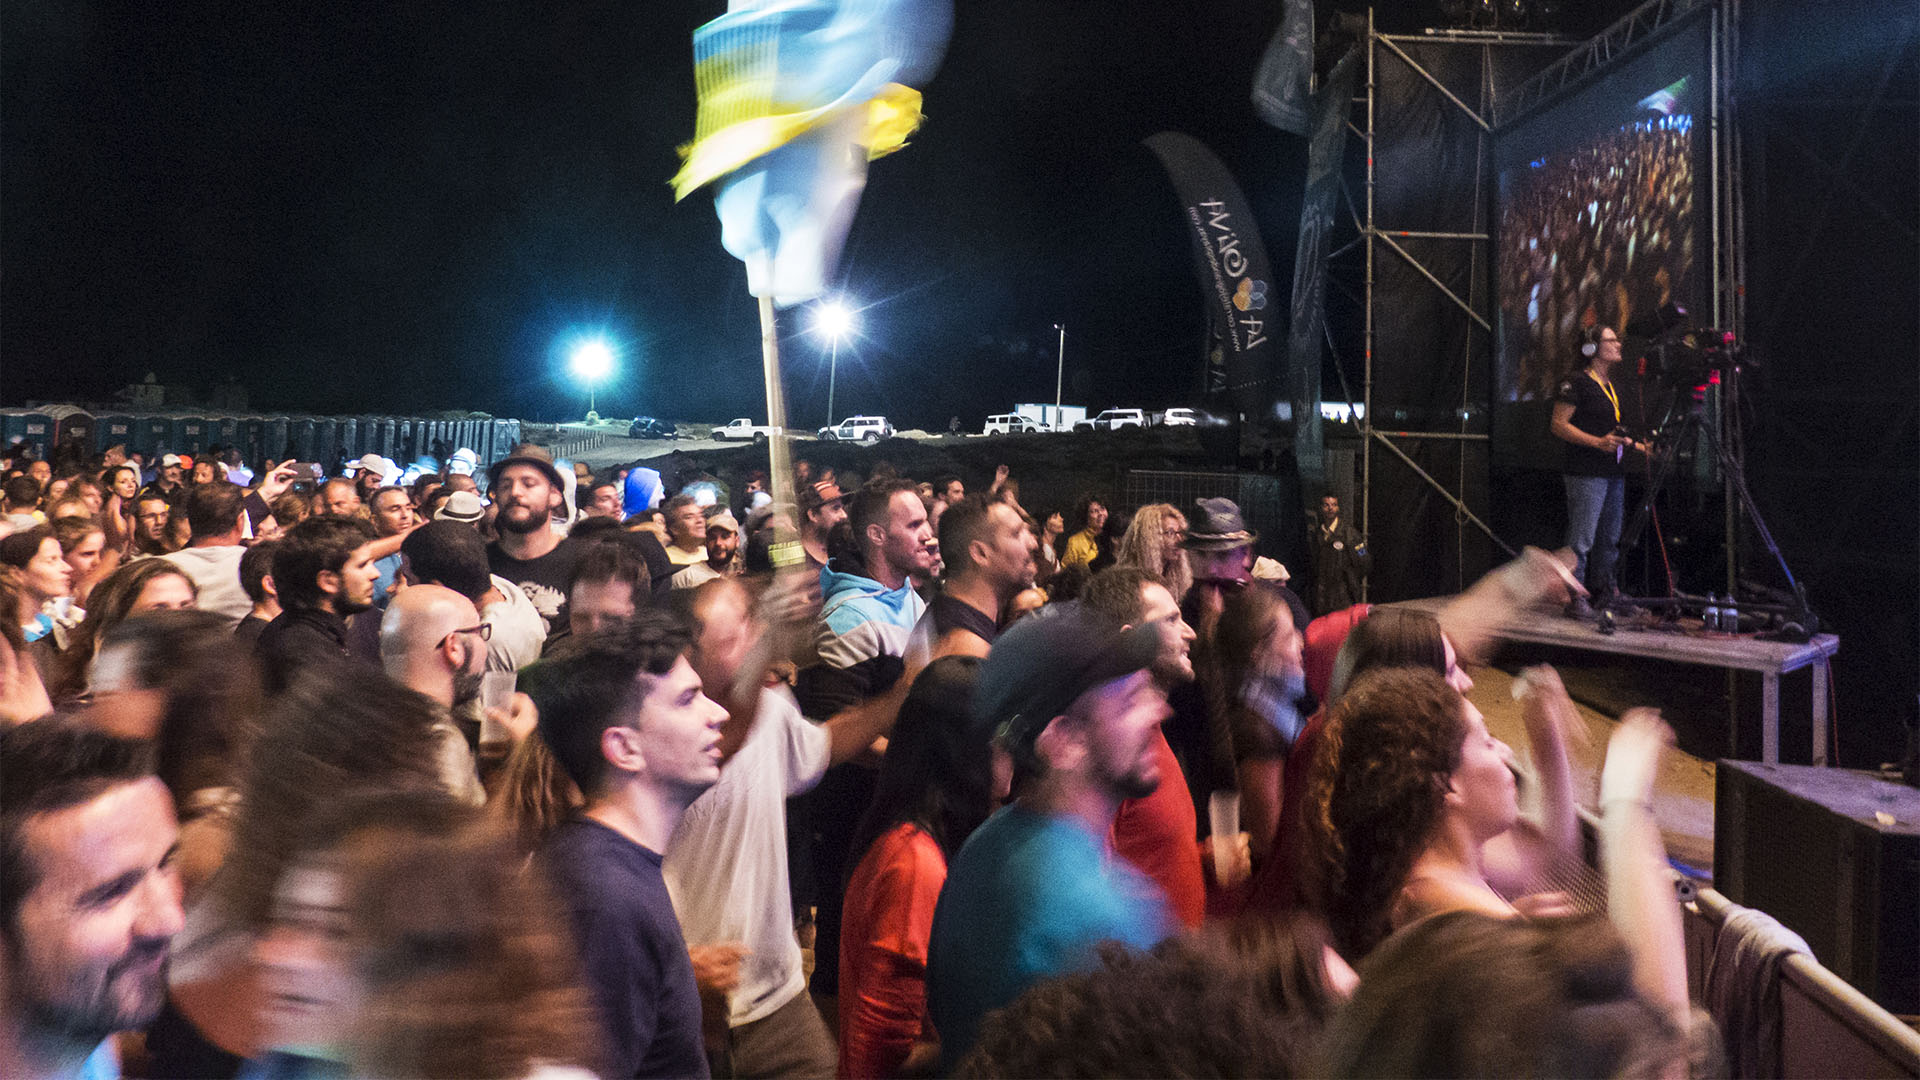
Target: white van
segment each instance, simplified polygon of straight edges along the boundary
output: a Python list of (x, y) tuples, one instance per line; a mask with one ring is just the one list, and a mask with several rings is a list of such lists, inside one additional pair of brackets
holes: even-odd
[(1018, 433), (1037, 433), (1043, 429), (1031, 419), (1016, 413), (990, 415), (986, 420), (982, 435), (994, 435)]

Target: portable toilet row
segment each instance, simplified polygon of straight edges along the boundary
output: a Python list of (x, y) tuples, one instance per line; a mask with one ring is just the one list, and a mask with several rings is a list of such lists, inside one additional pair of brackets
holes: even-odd
[(459, 448), (471, 448), (482, 467), (508, 454), (521, 437), (521, 421), (479, 416), (457, 419), (376, 416), (246, 415), (115, 411), (96, 414), (72, 405), (58, 404), (35, 409), (19, 408), (0, 409), (0, 446), (19, 440), (31, 445), (36, 456), (47, 457), (63, 442), (75, 442), (91, 454), (118, 445), (149, 458), (166, 451), (197, 455), (215, 446), (236, 447), (250, 464), (289, 458), (318, 462), (329, 468), (370, 453), (408, 463), (427, 453), (443, 460)]

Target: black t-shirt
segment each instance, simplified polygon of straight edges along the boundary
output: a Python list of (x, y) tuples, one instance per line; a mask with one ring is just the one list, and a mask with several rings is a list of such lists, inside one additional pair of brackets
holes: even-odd
[[(1615, 405), (1596, 380), (1585, 368), (1564, 377), (1557, 390), (1554, 401), (1573, 405), (1572, 426), (1587, 434), (1600, 437), (1610, 433), (1620, 424)], [(1614, 452), (1563, 443), (1565, 453), (1563, 472), (1570, 475), (1585, 476), (1618, 476), (1624, 474), (1624, 468)]]
[(968, 631), (980, 637), (990, 645), (996, 640), (999, 629), (994, 620), (973, 606), (944, 592), (935, 596), (929, 605), (935, 639), (942, 637), (949, 631), (957, 629)]
[(600, 1014), (610, 1054), (608, 1077), (708, 1077), (709, 1070), (702, 1039), (700, 999), (687, 947), (662, 874), (662, 855), (589, 818), (575, 818), (556, 827), (540, 850), (540, 861), (569, 912), (587, 985)]
[(567, 587), (580, 556), (581, 546), (573, 539), (563, 539), (551, 552), (531, 560), (515, 559), (504, 552), (497, 541), (489, 543), (486, 548), (490, 572), (511, 582), (522, 589), (544, 620), (549, 635), (568, 626), (568, 604)]

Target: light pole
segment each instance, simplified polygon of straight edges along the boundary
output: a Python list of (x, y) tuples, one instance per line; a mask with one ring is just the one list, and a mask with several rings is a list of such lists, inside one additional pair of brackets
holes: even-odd
[(613, 349), (603, 340), (595, 338), (582, 341), (574, 346), (570, 355), (569, 364), (572, 374), (586, 385), (589, 391), (588, 419), (597, 419), (597, 402), (595, 396), (598, 382), (606, 378), (612, 371), (614, 364)]
[(1064, 324), (1054, 324), (1054, 328), (1058, 331), (1059, 339), (1056, 379), (1056, 388), (1055, 409), (1051, 425), (1054, 430), (1059, 430), (1061, 425), (1061, 395), (1063, 379), (1065, 331)]
[(835, 393), (837, 376), (837, 356), (838, 346), (843, 338), (855, 332), (855, 312), (841, 299), (835, 298), (821, 303), (816, 309), (814, 320), (814, 331), (830, 339), (830, 366), (827, 426), (833, 425)]

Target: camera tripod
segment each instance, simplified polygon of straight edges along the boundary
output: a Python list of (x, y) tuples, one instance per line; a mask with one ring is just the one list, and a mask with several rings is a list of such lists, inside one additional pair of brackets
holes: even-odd
[[(1794, 576), (1749, 489), (1742, 460), (1728, 448), (1715, 426), (1706, 422), (1704, 406), (1690, 402), (1691, 394), (1683, 387), (1675, 387), (1672, 403), (1656, 437), (1647, 489), (1621, 535), (1619, 550), (1622, 555), (1636, 548), (1654, 512), (1655, 501), (1673, 473), (1681, 447), (1702, 436), (1713, 451), (1722, 472), (1760, 540), (1779, 567), (1789, 589), (1784, 593), (1743, 582), (1751, 592), (1762, 591), (1772, 594), (1772, 602), (1734, 603), (1741, 612), (1778, 617), (1779, 628), (1763, 636), (1771, 640), (1805, 642), (1819, 630), (1818, 619), (1809, 606), (1804, 585)], [(1631, 603), (1660, 613), (1666, 622), (1685, 612), (1702, 612), (1715, 603), (1710, 596), (1692, 595), (1673, 587), (1665, 597), (1627, 598)], [(1737, 367), (1727, 367), (1725, 403), (1730, 415), (1736, 398)], [(1677, 424), (1672, 423), (1675, 411), (1682, 413)]]

